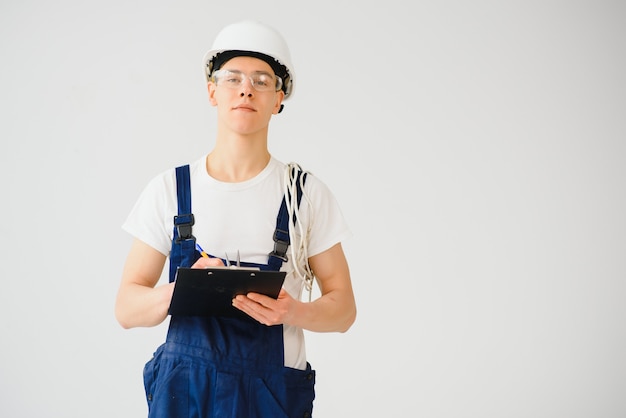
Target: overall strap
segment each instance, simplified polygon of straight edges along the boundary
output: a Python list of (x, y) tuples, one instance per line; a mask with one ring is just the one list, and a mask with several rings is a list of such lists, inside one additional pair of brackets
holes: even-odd
[[(279, 271), (283, 262), (287, 261), (287, 251), (290, 244), (289, 227), (289, 216), (286, 201), (291, 198), (290, 192), (286, 191), (277, 217), (276, 228), (274, 234), (274, 249), (269, 255), (268, 262), (269, 270)], [(298, 208), (302, 197), (302, 190), (300, 182), (302, 176), (302, 183), (306, 182), (306, 173), (297, 168), (293, 168), (296, 172), (296, 194)], [(294, 224), (296, 220), (296, 214), (294, 211), (293, 218)]]
[(190, 172), (189, 165), (184, 165), (176, 168), (177, 199), (178, 205), (178, 213), (174, 218), (174, 226), (172, 244), (170, 255), (170, 264), (169, 281), (174, 282), (176, 271), (179, 266), (184, 267), (189, 267), (196, 261), (195, 246), (196, 240), (192, 233), (192, 227), (194, 224), (194, 217), (191, 208)]

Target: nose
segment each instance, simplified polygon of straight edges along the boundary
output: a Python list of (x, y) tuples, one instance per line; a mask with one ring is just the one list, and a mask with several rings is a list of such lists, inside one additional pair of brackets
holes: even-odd
[(240, 96), (243, 97), (247, 96), (248, 97), (252, 97), (252, 93), (254, 89), (253, 90), (252, 82), (250, 78), (246, 78), (243, 83), (242, 82)]

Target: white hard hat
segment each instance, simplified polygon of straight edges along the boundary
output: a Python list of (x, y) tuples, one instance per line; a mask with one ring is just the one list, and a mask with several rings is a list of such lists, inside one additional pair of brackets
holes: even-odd
[[(217, 69), (214, 60), (221, 53), (230, 58), (242, 55), (249, 55), (264, 58), (271, 58), (274, 62), (266, 59), (275, 71), (283, 80), (284, 100), (292, 96), (295, 84), (295, 74), (287, 44), (281, 34), (273, 28), (257, 21), (247, 20), (225, 26), (218, 34), (211, 48), (204, 56), (203, 64), (206, 80), (209, 81), (212, 72)], [(283, 66), (285, 71), (276, 70)]]

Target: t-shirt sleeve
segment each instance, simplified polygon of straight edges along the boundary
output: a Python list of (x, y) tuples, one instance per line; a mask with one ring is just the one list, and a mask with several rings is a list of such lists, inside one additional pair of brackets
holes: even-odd
[[(313, 176), (310, 176), (305, 185), (305, 190), (310, 194), (309, 199), (312, 209), (313, 216), (309, 221), (311, 226), (310, 237), (308, 245), (308, 255), (313, 256), (322, 253), (336, 244), (341, 242), (351, 237), (352, 233), (348, 225), (338, 202), (334, 195), (324, 182)], [(301, 208), (308, 205), (306, 198), (302, 197)]]
[(173, 218), (177, 211), (176, 198), (173, 194), (175, 187), (175, 179), (172, 170), (163, 173), (151, 180), (143, 190), (122, 226), (123, 230), (152, 247), (168, 257), (171, 247), (171, 242), (173, 234)]

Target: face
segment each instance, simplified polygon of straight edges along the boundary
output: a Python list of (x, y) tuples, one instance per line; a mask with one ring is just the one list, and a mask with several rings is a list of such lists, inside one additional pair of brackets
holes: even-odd
[[(218, 119), (232, 130), (242, 134), (250, 134), (260, 130), (266, 129), (273, 114), (277, 114), (285, 94), (282, 90), (257, 91), (249, 77), (244, 77), (244, 82), (233, 88), (232, 82), (230, 86), (226, 80), (220, 81), (219, 77), (217, 82), (209, 81), (208, 86), (210, 104), (218, 108)], [(220, 70), (227, 70), (237, 74), (243, 74), (248, 76), (266, 74), (273, 80), (275, 76), (273, 71), (269, 64), (258, 58), (242, 56), (233, 58), (223, 64)]]

